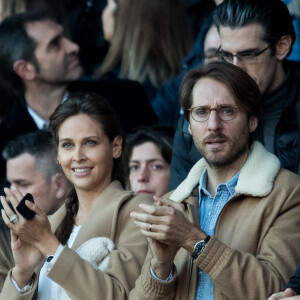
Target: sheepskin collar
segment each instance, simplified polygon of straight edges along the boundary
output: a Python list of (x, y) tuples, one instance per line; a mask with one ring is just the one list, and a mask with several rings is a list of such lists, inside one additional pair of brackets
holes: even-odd
[[(269, 194), (272, 190), (274, 180), (280, 169), (280, 161), (276, 156), (266, 150), (260, 142), (255, 141), (250, 149), (251, 153), (250, 157), (245, 163), (241, 169), (238, 181), (235, 189), (236, 189), (237, 194), (243, 194), (258, 197), (263, 197)], [(192, 168), (187, 177), (175, 190), (171, 195), (170, 199), (177, 202), (181, 202), (188, 197), (189, 197), (195, 187), (199, 183), (199, 179), (205, 167), (205, 161), (202, 157)]]

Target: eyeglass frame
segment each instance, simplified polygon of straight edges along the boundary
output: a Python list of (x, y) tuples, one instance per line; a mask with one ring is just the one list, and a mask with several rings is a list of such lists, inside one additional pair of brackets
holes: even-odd
[[(224, 61), (231, 63), (233, 62), (234, 57), (236, 57), (240, 62), (247, 63), (255, 61), (257, 58), (259, 56), (265, 52), (267, 50), (273, 46), (273, 44), (269, 44), (268, 46), (260, 51), (257, 52), (253, 51), (248, 51), (242, 52), (235, 54), (236, 55), (221, 50), (221, 45), (219, 48), (216, 52), (215, 56), (218, 58), (220, 58)], [(243, 60), (243, 58), (241, 58), (241, 55), (248, 55), (246, 54), (250, 55), (249, 54), (253, 55), (253, 60), (248, 61)], [(230, 58), (230, 60), (226, 60), (224, 57), (224, 53), (226, 53)]]
[[(215, 110), (216, 112), (217, 117), (223, 122), (229, 122), (233, 120), (237, 115), (237, 111), (240, 106), (235, 106), (223, 104), (224, 105), (219, 105), (215, 108), (212, 108), (208, 106), (195, 106), (188, 109), (186, 110), (189, 111), (191, 116), (192, 116), (193, 120), (197, 122), (202, 123), (206, 122), (209, 118), (211, 114), (211, 111)], [(210, 112), (209, 113), (207, 117), (207, 119), (203, 120), (196, 120), (193, 115), (193, 111), (197, 108), (200, 108), (198, 107), (208, 108)], [(232, 118), (228, 120), (223, 120), (218, 114), (218, 109), (221, 109), (222, 107), (225, 108), (227, 107), (232, 109), (234, 110), (234, 114)]]

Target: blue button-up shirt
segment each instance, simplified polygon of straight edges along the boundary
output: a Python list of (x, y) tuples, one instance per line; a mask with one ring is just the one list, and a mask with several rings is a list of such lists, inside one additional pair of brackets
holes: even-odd
[[(215, 228), (218, 217), (228, 200), (236, 194), (235, 189), (239, 176), (239, 172), (229, 181), (223, 184), (219, 184), (216, 191), (215, 197), (212, 197), (206, 188), (207, 184), (207, 173), (206, 168), (202, 174), (199, 181), (199, 208), (200, 228), (208, 235), (213, 235), (215, 231)], [(214, 290), (213, 283), (209, 276), (200, 269), (199, 268), (197, 290), (195, 300), (203, 300), (201, 299), (209, 300), (214, 300)]]

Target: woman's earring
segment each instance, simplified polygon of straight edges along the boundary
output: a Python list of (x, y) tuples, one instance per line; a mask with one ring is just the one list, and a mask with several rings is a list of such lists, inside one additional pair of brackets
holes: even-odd
[(59, 160), (57, 158), (57, 164), (60, 164)]

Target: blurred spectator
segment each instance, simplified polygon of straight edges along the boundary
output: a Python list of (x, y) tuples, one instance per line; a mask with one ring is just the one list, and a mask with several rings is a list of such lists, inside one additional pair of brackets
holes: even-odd
[(172, 131), (166, 128), (158, 127), (145, 127), (136, 130), (128, 136), (128, 140), (126, 150), (125, 165), (128, 188), (138, 193), (153, 194), (160, 197), (164, 195), (168, 190), (168, 186), (170, 175), (170, 167), (172, 151), (173, 133)]
[[(0, 0), (0, 21), (9, 16), (13, 14), (20, 13), (31, 10), (37, 10), (43, 12), (47, 11), (50, 17), (57, 22), (64, 25), (66, 28), (66, 21), (64, 11), (63, 3), (59, 0), (54, 0), (50, 1), (46, 0)], [(14, 95), (12, 91), (8, 89), (4, 89), (0, 86), (0, 123), (3, 116), (9, 111), (13, 104)]]
[(112, 73), (119, 78), (124, 78), (138, 81), (143, 84), (150, 100), (153, 98), (157, 88), (161, 87), (166, 81), (179, 73), (181, 60), (189, 51), (191, 44), (191, 37), (184, 8), (180, 0), (146, 0), (142, 1), (138, 0), (108, 0), (107, 5), (103, 13), (102, 17), (104, 33), (105, 38), (111, 43), (107, 54), (101, 67), (95, 73), (95, 78), (101, 78), (105, 75), (108, 76)]
[(216, 30), (211, 28), (213, 24), (212, 15), (210, 15), (203, 21), (203, 25), (191, 50), (187, 57), (182, 60), (181, 73), (179, 76), (174, 79), (169, 81), (160, 89), (151, 103), (154, 110), (157, 115), (160, 122), (165, 126), (176, 129), (177, 123), (180, 115), (179, 94), (179, 90), (182, 79), (186, 72), (191, 69), (199, 66), (212, 59), (216, 59), (215, 54), (220, 45), (219, 36)]

